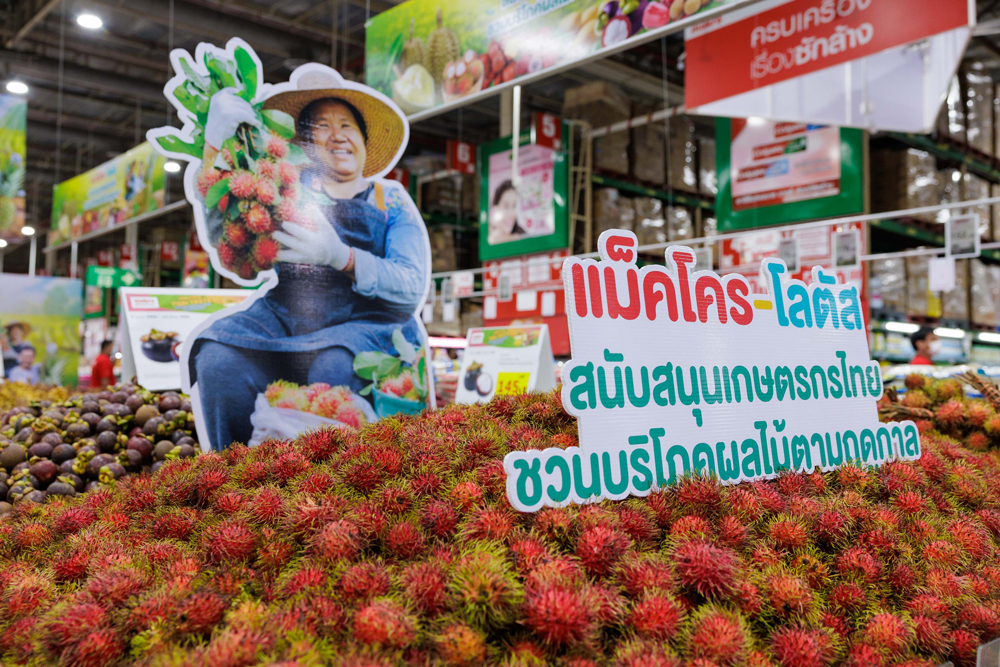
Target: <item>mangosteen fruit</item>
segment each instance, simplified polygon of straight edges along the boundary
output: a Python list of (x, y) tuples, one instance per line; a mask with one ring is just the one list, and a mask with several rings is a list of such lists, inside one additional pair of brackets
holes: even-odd
[(33, 435), (33, 431), (29, 425), (25, 427), (20, 429), (16, 434), (13, 439), (16, 442), (23, 443), (27, 443), (32, 440)]
[(60, 444), (53, 449), (50, 457), (55, 464), (59, 465), (68, 460), (76, 457), (77, 453), (76, 449), (72, 445), (66, 444)]
[(0, 452), (0, 465), (10, 473), (14, 466), (26, 460), (27, 456), (25, 448), (18, 444), (10, 444)]
[(9, 487), (5, 484), (0, 484), (0, 498), (6, 498), (9, 491)]
[(9, 476), (7, 472), (0, 469), (0, 483), (7, 483)]
[(77, 475), (72, 473), (59, 475), (58, 481), (72, 485), (77, 493), (81, 493), (85, 488), (85, 483), (83, 479)]
[(164, 465), (165, 461), (155, 461), (152, 465), (149, 472), (154, 473), (156, 472)]
[(180, 408), (178, 408), (188, 413), (192, 412), (193, 408), (191, 401), (187, 398), (183, 398), (181, 401)]
[(72, 497), (76, 496), (77, 492), (74, 486), (61, 481), (54, 481), (46, 490), (46, 496), (57, 496)]
[(45, 442), (40, 442), (31, 446), (28, 451), (29, 458), (30, 457), (50, 458), (53, 451), (53, 445)]
[(63, 463), (59, 464), (60, 474), (62, 475), (69, 474), (73, 473), (74, 466), (77, 460), (75, 457), (62, 462)]
[(85, 400), (81, 405), (80, 409), (81, 415), (92, 414), (100, 412), (100, 405), (97, 401), (93, 400)]
[(485, 397), (491, 393), (493, 389), (493, 377), (487, 373), (480, 373), (475, 382), (475, 387), (478, 394)]
[(123, 477), (126, 473), (125, 468), (120, 464), (116, 462), (112, 462), (100, 468), (99, 473), (99, 480), (103, 483), (108, 484)]
[(178, 409), (172, 409), (163, 413), (163, 418), (172, 423), (175, 422), (178, 416), (184, 413)]
[(115, 457), (109, 454), (99, 454), (87, 463), (86, 470), (87, 475), (91, 478), (94, 479), (98, 478), (101, 468), (104, 466), (115, 462)]
[(89, 461), (89, 458), (99, 453), (100, 453), (95, 441), (95, 443), (89, 444), (79, 448), (77, 451), (77, 458), (86, 457)]
[(112, 397), (112, 392), (107, 390), (99, 392), (94, 396), (100, 401), (110, 401), (111, 395)]
[(14, 507), (10, 503), (6, 502), (0, 502), (0, 515), (4, 515), (12, 511)]
[(73, 442), (89, 436), (91, 432), (91, 426), (86, 422), (81, 420), (73, 423), (68, 426), (66, 430), (66, 436), (69, 441)]
[(180, 396), (174, 392), (166, 392), (159, 398), (159, 408), (163, 412), (180, 408), (181, 400)]
[(142, 395), (138, 393), (133, 393), (126, 398), (124, 404), (134, 413), (142, 406), (146, 403)]
[(109, 406), (108, 416), (121, 417), (126, 417), (132, 415), (132, 411), (128, 407), (123, 404), (116, 403)]
[(44, 486), (48, 484), (58, 476), (59, 468), (57, 464), (51, 460), (47, 459), (41, 459), (32, 464), (30, 470), (30, 474), (38, 480), (40, 486)]
[(116, 422), (111, 419), (107, 417), (103, 419), (96, 425), (95, 430), (98, 434), (107, 431), (118, 432), (118, 426)]
[(112, 453), (116, 451), (118, 447), (118, 434), (110, 431), (105, 431), (100, 433), (99, 433), (96, 439), (97, 446), (102, 453)]
[(82, 414), (80, 419), (84, 422), (93, 430), (96, 426), (101, 420), (100, 415), (95, 412), (90, 413)]
[(121, 391), (115, 391), (111, 396), (109, 400), (115, 404), (124, 404), (127, 399), (129, 398), (128, 394)]
[(153, 450), (153, 457), (155, 461), (161, 461), (165, 460), (167, 455), (173, 450), (176, 445), (173, 442), (165, 440), (160, 440), (155, 446)]
[(125, 384), (120, 387), (120, 391), (124, 392), (126, 395), (131, 396), (137, 392), (137, 388), (134, 384), (128, 383), (130, 384)]
[(183, 459), (194, 457), (196, 453), (193, 447), (189, 445), (178, 445), (170, 452), (178, 458)]
[(22, 478), (27, 475), (30, 468), (31, 463), (24, 461), (14, 466), (11, 471), (11, 478), (15, 480)]
[(146, 438), (142, 436), (134, 436), (128, 440), (126, 447), (126, 451), (135, 451), (139, 453), (142, 458), (149, 458), (153, 452), (153, 444)]
[(44, 435), (39, 443), (46, 443), (54, 447), (63, 443), (62, 437), (59, 433), (55, 432), (51, 432)]
[(129, 430), (128, 434), (129, 438), (138, 436), (140, 437), (144, 436), (143, 428), (139, 426), (135, 426)]
[(85, 492), (90, 492), (104, 487), (98, 480), (94, 480), (87, 483), (85, 487)]
[(142, 454), (135, 450), (126, 449), (118, 455), (118, 463), (122, 465), (126, 470), (133, 472), (139, 471), (141, 469), (143, 461), (144, 460)]
[(179, 441), (184, 438), (189, 436), (188, 432), (180, 429), (176, 429), (170, 433), (170, 439), (175, 445), (179, 444)]
[(33, 490), (31, 486), (25, 482), (23, 483), (15, 484), (9, 488), (6, 498), (8, 503), (16, 503), (20, 501), (25, 494)]
[(135, 423), (139, 426), (143, 426), (151, 419), (160, 415), (159, 411), (154, 405), (143, 405), (136, 410), (134, 415)]
[(186, 435), (175, 442), (175, 445), (189, 445), (193, 446), (197, 443), (195, 439), (189, 435), (184, 434)]
[(56, 410), (47, 410), (42, 414), (42, 418), (46, 420), (51, 422), (54, 426), (58, 427), (62, 426), (63, 417), (62, 413)]
[(46, 492), (37, 489), (28, 492), (23, 496), (22, 500), (33, 502), (37, 504), (44, 504), (46, 496)]
[(145, 435), (152, 436), (162, 435), (166, 427), (166, 421), (163, 417), (157, 416), (146, 421), (143, 427)]

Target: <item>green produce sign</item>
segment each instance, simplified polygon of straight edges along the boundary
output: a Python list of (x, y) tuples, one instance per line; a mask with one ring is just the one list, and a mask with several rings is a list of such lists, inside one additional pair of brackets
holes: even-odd
[(721, 118), (716, 120), (716, 153), (718, 184), (716, 203), (719, 231), (729, 231), (767, 226), (811, 219), (864, 213), (863, 136), (862, 130), (800, 123)]
[(89, 286), (95, 286), (101, 288), (114, 288), (134, 286), (140, 284), (141, 278), (136, 273), (129, 269), (123, 269), (111, 267), (103, 267), (91, 265), (87, 268), (85, 284)]
[(164, 204), (166, 179), (163, 167), (167, 160), (155, 152), (149, 142), (145, 142), (89, 171), (56, 185), (53, 190), (52, 227), (51, 244), (62, 243), (101, 229), (118, 225), (133, 217), (161, 208)]
[(579, 60), (603, 49), (631, 40), (654, 37), (654, 33), (677, 29), (672, 24), (703, 11), (729, 4), (731, 0), (512, 0), (410, 0), (372, 18), (367, 25), (366, 48), (366, 83), (391, 97), (409, 115), (452, 102), (545, 69)]
[(18, 238), (25, 219), (25, 194), (24, 189), (26, 142), (26, 123), (27, 101), (22, 96), (0, 95), (0, 238), (7, 239)]

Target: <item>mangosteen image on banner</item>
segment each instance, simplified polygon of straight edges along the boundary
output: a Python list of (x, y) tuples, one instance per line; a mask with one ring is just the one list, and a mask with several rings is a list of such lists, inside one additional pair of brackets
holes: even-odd
[(191, 395), (201, 447), (222, 450), (235, 441), (253, 445), (269, 438), (286, 438), (327, 424), (359, 428), (388, 415), (419, 412), (435, 406), (426, 330), (418, 317), (430, 286), (430, 246), (424, 222), (402, 185), (384, 178), (404, 152), (410, 131), (405, 115), (392, 100), (370, 87), (346, 80), (329, 66), (313, 63), (299, 66), (285, 84), (264, 84), (260, 59), (244, 41), (235, 37), (223, 48), (202, 42), (193, 55), (179, 48), (170, 54), (175, 74), (163, 91), (183, 122), (183, 129), (163, 127), (148, 131), (148, 139), (163, 155), (188, 162), (184, 175), (185, 194), (194, 209), (197, 233), (217, 272), (243, 286), (260, 286), (253, 297), (213, 315), (183, 342), (180, 358), (183, 390)]
[(178, 361), (176, 350), (180, 342), (177, 338), (177, 332), (164, 332), (152, 329), (146, 334), (140, 337), (142, 354), (153, 361), (166, 363)]

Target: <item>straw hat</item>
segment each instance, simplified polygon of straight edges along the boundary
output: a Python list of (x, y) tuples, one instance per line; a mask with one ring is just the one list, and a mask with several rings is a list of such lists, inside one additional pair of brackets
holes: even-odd
[(405, 145), (408, 135), (408, 127), (403, 114), (398, 107), (382, 94), (367, 86), (345, 81), (333, 68), (313, 63), (296, 69), (287, 85), (289, 90), (271, 95), (264, 102), (263, 109), (276, 109), (287, 113), (297, 120), (300, 113), (308, 104), (316, 100), (327, 98), (344, 101), (354, 106), (361, 113), (367, 127), (366, 160), (362, 176), (369, 177), (386, 173), (395, 163)]
[(22, 327), (22, 334), (25, 338), (29, 334), (32, 328), (30, 323), (25, 322), (21, 321), (13, 321), (3, 325), (3, 329), (9, 333), (10, 329), (16, 326)]

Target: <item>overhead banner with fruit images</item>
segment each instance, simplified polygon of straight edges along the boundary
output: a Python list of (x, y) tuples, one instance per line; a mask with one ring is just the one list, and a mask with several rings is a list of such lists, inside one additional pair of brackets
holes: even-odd
[(366, 83), (392, 98), (409, 115), (454, 102), (530, 74), (582, 59), (602, 50), (632, 40), (650, 39), (677, 28), (674, 24), (702, 13), (734, 3), (738, 0), (552, 0), (410, 0), (371, 18), (366, 25)]
[(54, 186), (50, 241), (52, 245), (67, 242), (98, 230), (119, 225), (132, 218), (161, 208), (165, 202), (166, 180), (164, 168), (166, 158), (158, 154), (147, 141), (97, 167)]
[(27, 101), (24, 97), (11, 95), (0, 95), (0, 238), (7, 240), (20, 238), (20, 232), (25, 220), (25, 199), (24, 184), (26, 169), (26, 127)]

